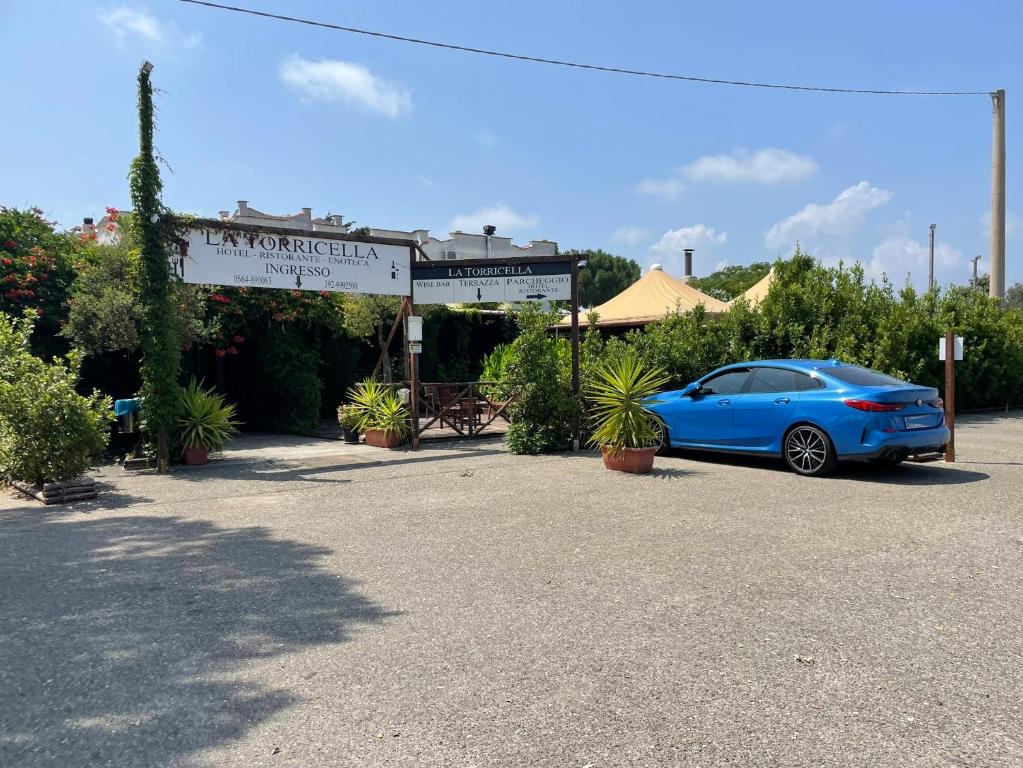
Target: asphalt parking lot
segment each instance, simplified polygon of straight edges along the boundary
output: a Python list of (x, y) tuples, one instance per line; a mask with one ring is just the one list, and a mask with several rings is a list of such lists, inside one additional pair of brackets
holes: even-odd
[(963, 418), (957, 436), (960, 463), (878, 468), (856, 464), (827, 479), (799, 478), (768, 462), (686, 455), (659, 458), (652, 477), (605, 472), (595, 454), (514, 457), (497, 441), (431, 447), (416, 455), (293, 440), (271, 459), (268, 444), (242, 446), (224, 462), (163, 477), (104, 472), (109, 488), (100, 501), (48, 509), (0, 492), (0, 766), (723, 766), (1023, 766), (1023, 412)]

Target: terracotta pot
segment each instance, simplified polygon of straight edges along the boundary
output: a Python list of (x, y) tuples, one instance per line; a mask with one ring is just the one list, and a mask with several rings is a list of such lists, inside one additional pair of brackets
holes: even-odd
[(208, 447), (201, 445), (193, 445), (185, 448), (183, 454), (185, 465), (205, 465), (208, 461)]
[(392, 432), (386, 432), (382, 430), (376, 430), (370, 429), (365, 431), (366, 444), (374, 447), (387, 448), (395, 448), (401, 445), (402, 441), (400, 434)]
[(657, 447), (646, 448), (625, 448), (615, 452), (607, 446), (602, 446), (601, 450), (605, 467), (612, 470), (638, 474), (648, 473), (652, 470)]

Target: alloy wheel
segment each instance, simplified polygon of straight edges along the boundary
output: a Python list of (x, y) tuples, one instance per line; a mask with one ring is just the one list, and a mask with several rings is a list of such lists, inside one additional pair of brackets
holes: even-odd
[(826, 435), (817, 429), (809, 426), (798, 427), (790, 433), (786, 441), (785, 448), (787, 462), (793, 469), (801, 474), (812, 475), (820, 474), (827, 470), (832, 462), (831, 447)]

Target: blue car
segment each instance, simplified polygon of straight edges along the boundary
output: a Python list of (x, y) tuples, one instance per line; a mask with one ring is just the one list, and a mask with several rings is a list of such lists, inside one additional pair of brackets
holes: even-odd
[(801, 475), (820, 476), (830, 472), (841, 460), (865, 460), (894, 465), (912, 456), (922, 456), (943, 451), (949, 435), (944, 418), (943, 404), (935, 388), (915, 385), (869, 369), (832, 360), (769, 360), (729, 365), (716, 370), (680, 390), (661, 393), (649, 407), (659, 418), (666, 433), (665, 446), (783, 457), (790, 468)]

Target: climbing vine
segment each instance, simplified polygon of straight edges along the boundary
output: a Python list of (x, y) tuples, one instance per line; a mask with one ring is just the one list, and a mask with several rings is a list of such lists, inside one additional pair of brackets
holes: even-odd
[(141, 334), (143, 419), (150, 434), (156, 436), (158, 468), (166, 472), (168, 460), (168, 433), (178, 416), (180, 351), (168, 265), (168, 246), (160, 221), (167, 213), (161, 202), (162, 185), (153, 148), (153, 91), (147, 66), (142, 66), (138, 76), (138, 96), (140, 139), (140, 153), (131, 163), (129, 176), (131, 199), (135, 215), (131, 218), (132, 235), (140, 250), (139, 269), (139, 295), (142, 305)]

